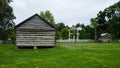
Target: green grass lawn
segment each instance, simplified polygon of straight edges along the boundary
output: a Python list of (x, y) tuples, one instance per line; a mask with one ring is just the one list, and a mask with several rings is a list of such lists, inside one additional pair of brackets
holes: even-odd
[(101, 43), (103, 44), (97, 43), (57, 43), (56, 47), (52, 48), (43, 48), (35, 50), (31, 49), (15, 49), (13, 45), (7, 44), (0, 44), (0, 68), (120, 68), (120, 43)]

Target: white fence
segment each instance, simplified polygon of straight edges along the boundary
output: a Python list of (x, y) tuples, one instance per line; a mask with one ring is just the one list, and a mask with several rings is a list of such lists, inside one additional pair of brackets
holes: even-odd
[(59, 39), (61, 40), (57, 40), (57, 42), (94, 42), (94, 40), (90, 39), (82, 39), (76, 40), (72, 39), (68, 40), (70, 39), (63, 40)]
[[(70, 40), (68, 39), (64, 40), (60, 39), (55, 41), (58, 42), (94, 42), (94, 40), (92, 39), (81, 39), (77, 40), (71, 39)], [(0, 43), (4, 44), (2, 43), (7, 44), (13, 44), (15, 42), (11, 40), (12, 41), (7, 40), (5, 41), (1, 41), (0, 39)], [(111, 40), (108, 42), (117, 42), (115, 40)], [(103, 40), (101, 41), (103, 42), (107, 42), (109, 41)], [(120, 40), (117, 41), (120, 42)]]
[[(82, 39), (76, 40), (72, 39), (68, 40), (70, 39), (62, 40), (64, 39), (60, 39), (56, 41), (59, 42), (94, 42), (94, 39)], [(101, 42), (116, 42), (116, 40), (108, 40), (110, 41), (106, 40), (101, 40)], [(120, 40), (117, 41), (120, 42)]]

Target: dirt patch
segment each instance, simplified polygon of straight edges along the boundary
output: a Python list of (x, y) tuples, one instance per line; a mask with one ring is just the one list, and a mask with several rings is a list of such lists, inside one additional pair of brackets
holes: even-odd
[(63, 45), (64, 47), (69, 49), (74, 48), (72, 45)]

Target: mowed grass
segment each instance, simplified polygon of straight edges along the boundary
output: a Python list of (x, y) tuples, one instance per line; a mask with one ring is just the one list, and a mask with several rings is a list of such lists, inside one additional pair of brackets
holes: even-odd
[(0, 44), (0, 68), (120, 68), (120, 43), (57, 43), (56, 47), (52, 48), (41, 48), (36, 50), (32, 49), (16, 49), (15, 50), (14, 45), (6, 44)]

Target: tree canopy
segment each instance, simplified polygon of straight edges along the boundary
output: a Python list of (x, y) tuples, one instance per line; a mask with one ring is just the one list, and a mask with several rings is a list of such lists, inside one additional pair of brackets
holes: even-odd
[(61, 23), (57, 23), (57, 27), (58, 31), (60, 31), (66, 27), (64, 23), (60, 22)]
[(94, 40), (97, 41), (97, 26), (96, 19), (94, 18), (92, 18), (90, 19), (91, 23), (91, 27), (94, 28)]
[(10, 4), (11, 1), (12, 3), (12, 0), (0, 0), (0, 39), (3, 40), (7, 40), (8, 39), (11, 32), (9, 30), (13, 29), (11, 30), (13, 30), (15, 25), (15, 22), (14, 24), (13, 19), (15, 19), (15, 16), (14, 16), (12, 7), (8, 4)]
[(49, 10), (45, 10), (47, 11), (42, 11), (40, 12), (40, 16), (46, 20), (55, 27), (56, 27), (56, 26), (53, 15), (52, 14)]
[(105, 8), (104, 10), (99, 12), (97, 15), (96, 19), (98, 31), (99, 36), (101, 34), (99, 33), (107, 32), (111, 34), (113, 39), (117, 39), (117, 41), (120, 37), (120, 1), (116, 3), (115, 4), (110, 6), (110, 7)]

